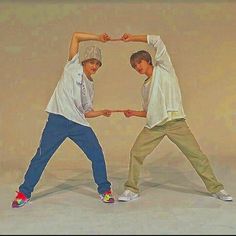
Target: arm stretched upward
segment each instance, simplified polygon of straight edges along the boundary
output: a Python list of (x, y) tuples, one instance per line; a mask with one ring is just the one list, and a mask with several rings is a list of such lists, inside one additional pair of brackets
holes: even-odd
[(105, 42), (110, 40), (110, 37), (105, 33), (99, 35), (95, 34), (79, 32), (74, 32), (71, 39), (69, 50), (69, 54), (68, 59), (69, 61), (77, 54), (79, 46), (79, 43), (83, 41), (87, 41), (91, 40)]

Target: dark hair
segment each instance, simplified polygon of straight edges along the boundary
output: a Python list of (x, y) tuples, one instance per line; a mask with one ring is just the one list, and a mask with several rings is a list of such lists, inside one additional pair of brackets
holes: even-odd
[(86, 62), (92, 61), (95, 60), (99, 62), (101, 68), (102, 64), (101, 61), (98, 60), (94, 58), (90, 58), (90, 59), (85, 60), (80, 63), (84, 66)]
[(141, 51), (138, 51), (132, 54), (130, 58), (130, 63), (133, 68), (134, 68), (136, 63), (141, 62), (139, 61), (144, 60), (147, 61), (151, 66), (152, 64), (152, 58), (149, 52), (148, 52), (144, 50), (139, 50)]

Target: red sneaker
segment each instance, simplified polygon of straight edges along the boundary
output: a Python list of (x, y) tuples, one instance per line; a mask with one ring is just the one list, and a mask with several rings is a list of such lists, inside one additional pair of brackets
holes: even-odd
[(31, 199), (29, 199), (21, 192), (16, 192), (17, 194), (13, 202), (12, 203), (12, 208), (18, 208), (23, 206)]
[(114, 199), (112, 195), (112, 194), (111, 190), (105, 192), (104, 193), (99, 195), (101, 199), (104, 203), (114, 203), (115, 200)]

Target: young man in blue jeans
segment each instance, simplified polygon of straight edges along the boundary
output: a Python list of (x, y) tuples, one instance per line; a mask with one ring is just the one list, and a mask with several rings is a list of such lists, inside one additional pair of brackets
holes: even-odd
[(92, 106), (94, 94), (93, 81), (92, 75), (95, 74), (102, 64), (101, 50), (95, 46), (87, 47), (82, 57), (80, 57), (78, 50), (80, 42), (84, 41), (93, 40), (102, 42), (106, 42), (111, 39), (106, 33), (99, 35), (91, 34), (87, 33), (75, 32), (72, 37), (70, 45), (68, 61), (65, 66), (61, 77), (47, 106), (46, 110), (49, 114), (47, 122), (42, 134), (40, 144), (35, 155), (31, 161), (27, 171), (24, 177), (24, 182), (19, 186), (19, 190), (12, 204), (13, 208), (23, 207), (30, 199), (31, 195), (43, 172), (49, 160), (65, 139), (69, 138), (79, 146), (92, 163), (92, 168), (94, 180), (97, 185), (97, 190), (102, 201), (106, 203), (113, 203), (114, 201), (111, 190), (111, 184), (107, 179), (106, 165), (102, 149), (95, 134), (89, 124), (86, 118), (91, 118), (101, 116), (110, 117), (111, 111), (106, 109), (94, 111)]

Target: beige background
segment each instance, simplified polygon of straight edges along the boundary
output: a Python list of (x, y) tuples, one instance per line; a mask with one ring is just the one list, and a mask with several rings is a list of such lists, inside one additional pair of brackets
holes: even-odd
[[(236, 29), (235, 1), (103, 1), (0, 1), (0, 26), (1, 30), (0, 45), (0, 83), (1, 87), (0, 96), (1, 101), (0, 112), (0, 165), (1, 174), (7, 181), (11, 176), (20, 180), (37, 148), (47, 117), (44, 110), (62, 72), (67, 56), (71, 36), (74, 31), (90, 32), (99, 34), (105, 32), (114, 37), (119, 37), (125, 32), (136, 34), (159, 34), (163, 39), (172, 58), (180, 83), (185, 111), (187, 115), (187, 121), (200, 145), (215, 167), (225, 169), (225, 173), (233, 171), (232, 161), (235, 157), (236, 123), (236, 81)], [(134, 51), (142, 49), (149, 50), (153, 56), (153, 49), (144, 43), (128, 43), (116, 42), (100, 43), (90, 42), (80, 44), (81, 50), (88, 44), (95, 44), (101, 47), (103, 55), (103, 66), (95, 76), (95, 109), (112, 108), (128, 108), (141, 109), (140, 89), (144, 78), (136, 73), (129, 65), (129, 56)], [(143, 126), (145, 121), (141, 118), (126, 118), (120, 114), (115, 114), (109, 118), (101, 117), (89, 120), (104, 150), (109, 172), (112, 177), (112, 171), (127, 168), (129, 151), (137, 135)], [(89, 169), (90, 164), (81, 151), (69, 139), (57, 151), (48, 166), (46, 173), (54, 172), (63, 179), (65, 171), (75, 169), (75, 173)], [(157, 166), (161, 159), (168, 166), (173, 166), (181, 168), (185, 165), (190, 168), (189, 164), (174, 144), (166, 138), (147, 160)], [(182, 163), (178, 162), (181, 157)]]

